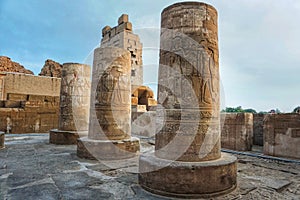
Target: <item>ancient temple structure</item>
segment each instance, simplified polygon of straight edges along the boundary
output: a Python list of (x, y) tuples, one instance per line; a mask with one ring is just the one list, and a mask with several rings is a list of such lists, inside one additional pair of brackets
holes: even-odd
[(63, 63), (62, 71), (60, 97), (59, 129), (52, 129), (50, 132), (50, 143), (57, 144), (76, 144), (79, 137), (87, 135), (89, 115), (90, 99), (90, 66), (84, 64), (72, 63)]
[(58, 127), (59, 105), (61, 79), (53, 77), (44, 77), (21, 73), (0, 72), (0, 131), (13, 134), (26, 133), (47, 133), (52, 129)]
[(158, 88), (158, 101), (160, 105), (157, 109), (156, 127), (162, 127), (156, 134), (155, 152), (140, 156), (140, 165), (139, 183), (145, 190), (162, 195), (189, 198), (207, 197), (224, 194), (236, 188), (237, 171), (236, 166), (236, 158), (228, 154), (221, 153), (220, 133), (219, 92), (219, 62), (217, 12), (215, 8), (204, 3), (196, 2), (182, 2), (170, 6), (164, 9), (161, 16), (161, 34), (160, 57)]
[(101, 46), (102, 48), (109, 47), (116, 47), (128, 50), (130, 52), (131, 62), (130, 67), (131, 65), (131, 85), (133, 88), (143, 85), (143, 73), (142, 50), (142, 44), (140, 40), (139, 36), (133, 33), (132, 24), (133, 23), (129, 22), (128, 15), (124, 14), (118, 19), (118, 25), (112, 28), (109, 26), (105, 26), (102, 31), (102, 35)]
[(88, 137), (80, 138), (77, 145), (77, 155), (82, 158), (105, 160), (112, 160), (130, 158), (135, 157), (139, 151), (140, 147), (138, 138), (131, 137), (131, 85), (130, 83), (131, 75), (130, 71), (131, 67), (131, 53), (128, 51), (121, 48), (111, 47), (100, 47), (95, 49), (94, 54), (92, 81), (90, 115)]

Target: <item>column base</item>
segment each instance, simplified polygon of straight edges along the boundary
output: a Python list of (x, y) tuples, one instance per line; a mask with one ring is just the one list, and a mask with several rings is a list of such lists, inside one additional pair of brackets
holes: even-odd
[(160, 195), (181, 198), (208, 198), (225, 194), (234, 190), (237, 185), (237, 174), (236, 157), (223, 153), (222, 154), (221, 158), (213, 161), (195, 162), (183, 162), (166, 160), (157, 157), (153, 154), (141, 155), (139, 161), (139, 183), (141, 187), (148, 191)]
[(79, 131), (81, 132), (73, 131), (64, 131), (56, 129), (52, 129), (51, 131), (50, 129), (49, 139), (49, 143), (53, 144), (62, 145), (72, 145), (77, 144), (78, 137), (79, 138), (85, 136), (87, 136), (88, 132), (86, 131)]
[(81, 158), (89, 159), (94, 160), (115, 160), (132, 158), (138, 155), (138, 154), (140, 150), (140, 142), (138, 138), (132, 137), (130, 139), (122, 140), (95, 140), (86, 137), (78, 139), (77, 144), (77, 156)]
[(5, 133), (4, 132), (0, 132), (0, 149), (4, 149), (5, 147)]

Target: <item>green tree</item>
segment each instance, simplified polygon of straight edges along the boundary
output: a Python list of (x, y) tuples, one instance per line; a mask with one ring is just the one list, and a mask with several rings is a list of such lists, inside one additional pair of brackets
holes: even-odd
[(240, 106), (239, 106), (235, 108), (233, 107), (227, 107), (220, 112), (235, 113), (241, 113), (245, 112), (250, 113), (257, 113), (254, 109), (248, 108), (250, 109), (245, 109), (245, 110)]
[(256, 110), (249, 108), (248, 109), (244, 109), (244, 112), (249, 113), (257, 114), (255, 113), (257, 113)]
[(297, 106), (293, 111), (293, 113), (300, 113), (300, 106)]

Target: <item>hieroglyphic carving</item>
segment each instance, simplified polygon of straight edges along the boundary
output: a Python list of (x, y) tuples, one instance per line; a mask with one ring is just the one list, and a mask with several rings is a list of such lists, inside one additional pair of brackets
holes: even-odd
[(158, 92), (158, 101), (164, 108), (166, 113), (165, 117), (158, 114), (158, 121), (165, 120), (165, 127), (157, 134), (156, 141), (156, 156), (172, 160), (177, 153), (178, 149), (169, 146), (173, 144), (178, 146), (187, 145), (182, 154), (177, 160), (184, 161), (191, 161), (212, 160), (220, 157), (220, 143), (219, 138), (220, 134), (219, 121), (219, 76), (217, 18), (216, 11), (204, 6), (196, 8), (192, 5), (189, 5), (184, 9), (177, 7), (166, 10), (162, 13), (162, 23), (160, 55), (159, 81)]
[[(60, 105), (60, 125), (59, 130), (67, 130), (69, 131), (74, 130), (88, 130), (88, 117), (90, 101), (90, 67), (86, 65), (73, 63), (64, 63), (62, 70), (61, 88)], [(78, 122), (77, 127), (75, 126)]]
[[(89, 138), (98, 139), (125, 139), (130, 137), (131, 103), (130, 66), (130, 52), (119, 48), (107, 47), (103, 48), (99, 48), (95, 50), (94, 60), (93, 79), (92, 87), (95, 91), (92, 97), (91, 113), (92, 113), (91, 117), (96, 119), (90, 119), (95, 121), (90, 124), (89, 133)], [(97, 120), (97, 123), (94, 122)]]

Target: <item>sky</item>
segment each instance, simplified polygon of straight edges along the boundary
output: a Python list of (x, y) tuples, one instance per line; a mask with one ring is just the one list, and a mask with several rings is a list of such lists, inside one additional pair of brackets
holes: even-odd
[[(222, 89), (222, 107), (235, 107), (252, 108), (258, 111), (267, 111), (277, 108), (284, 112), (291, 112), (296, 106), (300, 106), (300, 94), (299, 90), (300, 82), (300, 28), (299, 24), (300, 18), (300, 0), (232, 0), (228, 1), (212, 0), (202, 1), (212, 5), (218, 10), (219, 18), (219, 34), (220, 70)], [(149, 86), (156, 90), (158, 66), (160, 15), (164, 8), (178, 1), (170, 0), (112, 0), (108, 1), (98, 0), (0, 0), (0, 55), (7, 56), (31, 70), (37, 75), (43, 66), (46, 59), (52, 59), (61, 63), (72, 62), (89, 63), (94, 48), (100, 45), (102, 27), (108, 25), (112, 27), (117, 25), (117, 20), (122, 13), (128, 14), (135, 33), (139, 34), (143, 44), (144, 72), (144, 84)]]

